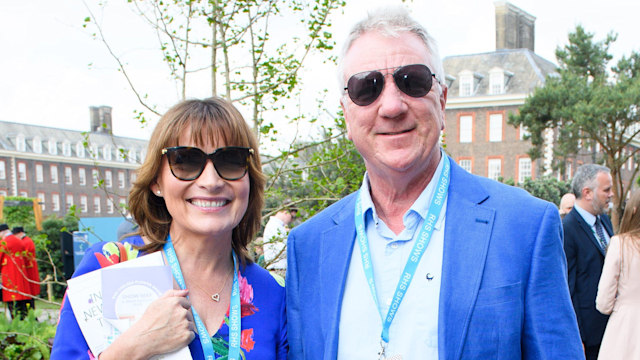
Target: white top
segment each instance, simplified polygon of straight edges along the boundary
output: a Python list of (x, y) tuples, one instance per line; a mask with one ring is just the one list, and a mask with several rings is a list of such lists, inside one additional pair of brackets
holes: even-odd
[(266, 268), (271, 269), (285, 270), (287, 266), (285, 245), (286, 247), (286, 239), (289, 231), (286, 227), (283, 221), (273, 216), (271, 216), (265, 227), (263, 234), (263, 239), (264, 243), (263, 248), (265, 262), (268, 263), (273, 262)]

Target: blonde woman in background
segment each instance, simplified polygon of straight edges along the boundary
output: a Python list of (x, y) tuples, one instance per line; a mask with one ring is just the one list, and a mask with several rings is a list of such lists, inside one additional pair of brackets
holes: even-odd
[(596, 307), (602, 314), (611, 314), (605, 332), (600, 350), (598, 359), (640, 359), (640, 210), (640, 190), (636, 190), (632, 195), (626, 206), (622, 220), (619, 234), (612, 237), (607, 252), (596, 299)]

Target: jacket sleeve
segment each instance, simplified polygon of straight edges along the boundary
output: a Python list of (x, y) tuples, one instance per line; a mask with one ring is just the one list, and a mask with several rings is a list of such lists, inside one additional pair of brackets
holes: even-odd
[(616, 299), (619, 278), (620, 276), (620, 240), (619, 236), (613, 236), (608, 247), (602, 273), (598, 287), (598, 292), (596, 298), (596, 309), (607, 316), (613, 311)]
[(304, 353), (302, 347), (302, 325), (300, 313), (300, 300), (298, 290), (298, 272), (295, 245), (295, 231), (292, 231), (288, 237), (287, 248), (287, 258), (286, 293), (287, 323), (287, 332), (289, 349), (288, 360), (304, 359)]
[(525, 290), (525, 319), (522, 346), (523, 358), (552, 359), (584, 359), (579, 331), (567, 284), (567, 273), (566, 260), (563, 250), (563, 232), (558, 212), (554, 205), (549, 204), (544, 211), (534, 245), (530, 267), (530, 271)]

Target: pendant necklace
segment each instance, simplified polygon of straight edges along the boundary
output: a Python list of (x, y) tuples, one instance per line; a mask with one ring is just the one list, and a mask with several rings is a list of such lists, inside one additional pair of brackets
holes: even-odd
[(206, 294), (209, 296), (212, 301), (219, 302), (220, 300), (220, 291), (221, 293), (224, 289), (228, 281), (229, 277), (228, 275), (227, 275), (223, 284), (219, 291), (213, 294), (209, 295), (209, 293), (204, 289), (196, 283), (195, 285)]

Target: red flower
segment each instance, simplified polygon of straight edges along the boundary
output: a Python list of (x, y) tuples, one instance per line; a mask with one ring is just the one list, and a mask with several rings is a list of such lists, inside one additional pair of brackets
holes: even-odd
[(252, 286), (247, 282), (246, 278), (242, 277), (240, 273), (238, 273), (238, 278), (240, 294), (241, 304), (241, 317), (249, 316), (254, 314), (258, 309), (252, 304), (254, 295)]
[(255, 342), (253, 339), (253, 328), (248, 329), (242, 330), (241, 335), (241, 347), (247, 351), (248, 352), (249, 352), (254, 348)]

